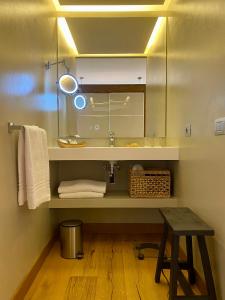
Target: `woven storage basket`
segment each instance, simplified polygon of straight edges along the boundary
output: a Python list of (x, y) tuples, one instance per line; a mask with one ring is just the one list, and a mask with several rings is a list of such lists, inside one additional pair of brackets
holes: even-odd
[(130, 170), (129, 183), (129, 189), (130, 197), (135, 198), (163, 198), (170, 197), (171, 193), (171, 178), (170, 171), (168, 170)]

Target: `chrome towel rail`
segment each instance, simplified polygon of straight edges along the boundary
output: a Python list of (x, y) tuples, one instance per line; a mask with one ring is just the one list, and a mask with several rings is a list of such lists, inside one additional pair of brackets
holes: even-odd
[(11, 133), (16, 130), (20, 130), (24, 128), (24, 126), (22, 125), (18, 125), (12, 122), (8, 122), (8, 133)]

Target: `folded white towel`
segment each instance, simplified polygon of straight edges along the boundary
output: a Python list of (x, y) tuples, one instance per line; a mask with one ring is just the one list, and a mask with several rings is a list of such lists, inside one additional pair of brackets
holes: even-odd
[(49, 168), (49, 164), (47, 142), (47, 136), (45, 130), (42, 129), (36, 126), (24, 126), (24, 130), (21, 130), (19, 135), (18, 148), (18, 173), (19, 181), (18, 202), (20, 206), (24, 205), (27, 201), (28, 208), (33, 209), (37, 208), (42, 202), (50, 201), (50, 191)]
[(79, 179), (81, 180), (66, 181), (62, 181), (59, 186), (58, 189), (58, 193), (65, 193), (84, 192), (93, 192), (100, 193), (104, 194), (106, 191), (106, 182), (101, 181), (89, 180)]
[(103, 193), (91, 192), (75, 192), (73, 193), (63, 193), (59, 194), (59, 198), (63, 199), (64, 197), (64, 199), (81, 198), (103, 198), (104, 196), (104, 194)]

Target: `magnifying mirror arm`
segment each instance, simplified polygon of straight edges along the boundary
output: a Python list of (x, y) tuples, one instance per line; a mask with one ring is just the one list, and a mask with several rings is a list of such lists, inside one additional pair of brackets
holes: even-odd
[(62, 62), (64, 65), (67, 71), (68, 74), (70, 71), (70, 70), (67, 64), (66, 63), (65, 58)]
[(63, 59), (63, 60), (51, 63), (50, 62), (49, 60), (45, 65), (46, 70), (48, 70), (52, 67), (50, 66), (56, 65), (63, 64), (68, 74), (70, 70), (66, 63), (65, 59)]

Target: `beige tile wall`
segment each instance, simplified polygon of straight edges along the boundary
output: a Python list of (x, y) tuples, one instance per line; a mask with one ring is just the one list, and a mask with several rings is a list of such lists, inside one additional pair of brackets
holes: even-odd
[[(169, 18), (168, 27), (168, 137), (177, 139), (181, 148), (180, 153), (180, 161), (178, 169), (178, 193), (180, 204), (191, 208), (197, 213), (210, 225), (215, 229), (216, 235), (214, 239), (209, 239), (210, 249), (213, 266), (216, 270), (215, 274), (219, 299), (225, 299), (225, 288), (224, 284), (225, 272), (225, 224), (224, 220), (225, 210), (225, 136), (214, 136), (214, 119), (225, 116), (225, 7), (225, 0), (206, 0), (202, 1), (191, 0), (187, 1), (179, 0), (173, 0), (171, 9), (177, 14)], [(188, 138), (183, 137), (185, 125), (190, 122), (192, 126), (192, 137)]]
[(1, 43), (0, 50), (0, 188), (1, 192), (0, 203), (0, 299), (9, 300), (15, 291), (29, 271), (52, 235), (54, 227), (54, 220), (46, 204), (34, 211), (29, 211), (24, 207), (17, 207), (17, 184), (16, 149), (17, 133), (7, 134), (7, 121), (13, 121), (19, 124), (36, 124), (48, 130), (50, 144), (56, 135), (56, 112), (57, 108), (56, 95), (56, 69), (45, 71), (44, 64), (47, 60), (56, 61), (57, 34), (56, 29), (56, 19), (47, 16), (53, 9), (51, 0), (28, 1), (9, 0), (0, 2), (0, 39)]

